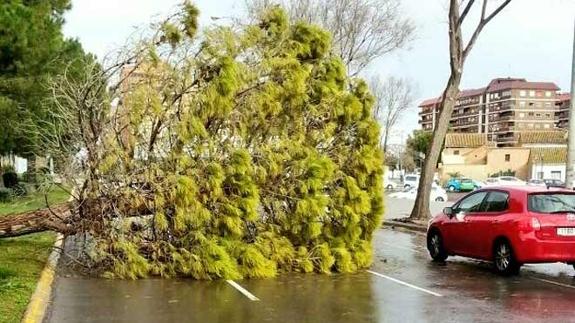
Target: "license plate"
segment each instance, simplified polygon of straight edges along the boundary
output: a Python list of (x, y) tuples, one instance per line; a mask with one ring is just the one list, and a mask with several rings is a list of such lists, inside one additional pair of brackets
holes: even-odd
[(575, 228), (557, 228), (557, 235), (560, 236), (575, 236)]

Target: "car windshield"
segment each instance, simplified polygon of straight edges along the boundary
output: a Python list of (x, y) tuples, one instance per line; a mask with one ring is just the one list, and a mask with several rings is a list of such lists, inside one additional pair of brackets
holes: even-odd
[(528, 207), (529, 211), (541, 213), (550, 213), (548, 214), (558, 213), (575, 212), (575, 194), (558, 193), (550, 194), (545, 193), (541, 194), (533, 194), (529, 195), (528, 202)]
[(474, 182), (470, 179), (463, 179), (462, 178), (461, 183), (472, 183)]

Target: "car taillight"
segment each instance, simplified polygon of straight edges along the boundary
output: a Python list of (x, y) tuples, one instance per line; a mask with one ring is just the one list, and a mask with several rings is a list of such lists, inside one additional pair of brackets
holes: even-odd
[(532, 217), (531, 220), (531, 225), (534, 230), (539, 231), (541, 229), (541, 225), (538, 219), (534, 217)]

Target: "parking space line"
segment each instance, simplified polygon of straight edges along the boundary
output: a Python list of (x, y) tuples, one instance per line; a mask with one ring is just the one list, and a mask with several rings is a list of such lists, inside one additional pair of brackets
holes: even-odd
[(567, 288), (575, 289), (575, 286), (570, 285), (550, 280), (544, 279), (539, 278), (531, 277), (532, 279), (543, 282), (559, 286)]
[(443, 295), (411, 284), (388, 276), (386, 275), (371, 271), (372, 270), (367, 270), (367, 272), (385, 279), (387, 279), (399, 284), (412, 288), (431, 295), (439, 297), (442, 297)]
[(226, 280), (226, 282), (235, 288), (249, 299), (252, 301), (259, 301), (259, 299), (254, 295), (247, 290), (245, 289), (234, 281), (232, 280)]

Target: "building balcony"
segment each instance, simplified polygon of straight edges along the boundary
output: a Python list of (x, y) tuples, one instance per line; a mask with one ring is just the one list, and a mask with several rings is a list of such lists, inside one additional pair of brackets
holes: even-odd
[(423, 110), (419, 112), (420, 117), (422, 115), (426, 115), (431, 114), (435, 111), (433, 110)]

